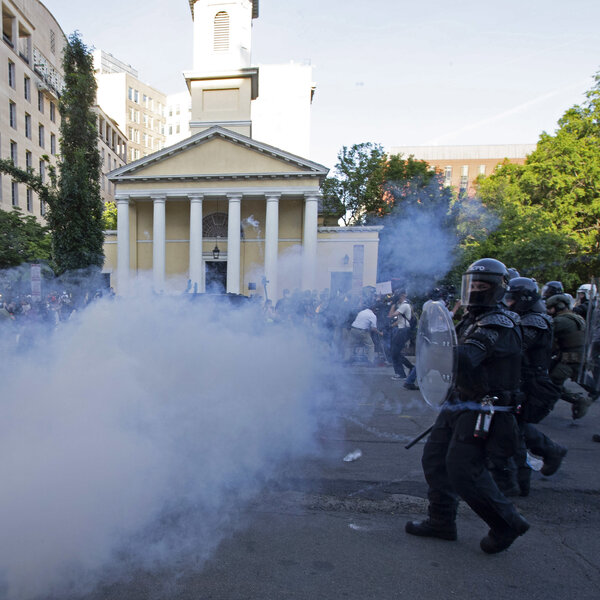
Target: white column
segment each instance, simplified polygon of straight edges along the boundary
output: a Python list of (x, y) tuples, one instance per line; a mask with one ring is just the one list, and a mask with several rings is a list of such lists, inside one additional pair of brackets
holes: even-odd
[(315, 285), (317, 250), (318, 205), (319, 194), (315, 192), (314, 194), (305, 194), (305, 201), (303, 239), (303, 253), (302, 276), (302, 289), (314, 289)]
[(165, 212), (166, 196), (152, 196), (153, 204), (153, 280), (154, 290), (157, 292), (164, 290), (165, 274), (166, 233)]
[(266, 222), (265, 245), (265, 276), (269, 283), (267, 289), (270, 297), (274, 302), (278, 297), (277, 279), (278, 273), (278, 238), (279, 204), (280, 194), (268, 194), (266, 197)]
[(190, 196), (190, 234), (189, 257), (189, 276), (191, 283), (191, 287), (190, 291), (194, 292), (194, 286), (196, 283), (198, 292), (204, 291), (202, 283), (202, 244), (203, 240), (202, 235), (203, 205), (203, 196), (200, 194)]
[(228, 228), (227, 251), (227, 293), (240, 293), (240, 262), (241, 239), (240, 235), (241, 219), (241, 194), (228, 194), (229, 203), (228, 208)]
[(129, 196), (116, 196), (117, 210), (117, 279), (118, 293), (122, 295), (126, 294), (128, 289), (130, 269), (130, 244), (129, 221)]

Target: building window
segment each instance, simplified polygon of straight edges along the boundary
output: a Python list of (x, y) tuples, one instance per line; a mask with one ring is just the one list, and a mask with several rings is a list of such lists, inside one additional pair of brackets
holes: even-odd
[(42, 91), (38, 89), (38, 106), (39, 112), (43, 114), (44, 112), (44, 96)]
[(45, 181), (45, 162), (44, 160), (40, 160), (39, 163), (39, 175), (42, 183), (46, 182)]
[(12, 128), (15, 129), (17, 128), (16, 107), (15, 103), (11, 101), (9, 101), (9, 123)]
[(215, 15), (214, 22), (214, 37), (213, 50), (217, 52), (229, 51), (229, 17), (228, 13), (224, 11), (220, 11)]
[(11, 188), (12, 206), (18, 206), (18, 184), (16, 181), (12, 181), (11, 184)]
[(132, 87), (128, 87), (128, 99), (131, 101), (133, 101), (133, 89)]
[(27, 211), (32, 212), (33, 212), (33, 193), (31, 189), (27, 187), (26, 193), (27, 207)]
[(28, 139), (31, 139), (32, 135), (31, 126), (31, 117), (32, 116), (27, 113), (25, 113), (25, 134)]
[(486, 166), (487, 165), (483, 164), (479, 166), (479, 175), (481, 175), (485, 176), (486, 170)]
[(446, 166), (444, 170), (444, 185), (449, 186), (451, 185), (452, 177), (452, 166)]
[(33, 169), (32, 168), (32, 154), (30, 151), (26, 151), (25, 155), (26, 161), (26, 166), (27, 170)]
[(9, 86), (13, 88), (14, 89), (16, 89), (16, 76), (15, 65), (12, 61), (8, 60), (8, 78)]
[(55, 155), (56, 153), (56, 138), (55, 134), (51, 133), (50, 138), (50, 151), (52, 155)]
[(31, 35), (29, 31), (23, 27), (21, 23), (19, 23), (19, 29), (18, 33), (19, 43), (19, 55), (25, 62), (29, 64), (30, 60), (31, 48)]
[(139, 91), (136, 89), (134, 89), (134, 102), (138, 104), (139, 104)]
[(51, 29), (50, 32), (50, 44), (51, 52), (56, 55), (56, 38), (55, 31)]
[(17, 166), (18, 162), (18, 150), (17, 143), (11, 140), (10, 145), (10, 157), (14, 165)]
[(45, 216), (46, 210), (45, 204), (42, 199), (41, 201), (40, 199), (40, 212), (41, 216)]
[(7, 10), (3, 4), (2, 9), (2, 17), (3, 39), (8, 45), (14, 48), (13, 30), (14, 20), (15, 19), (14, 15)]
[(45, 133), (44, 126), (40, 124), (39, 126), (38, 133), (38, 138), (39, 146), (43, 148), (45, 147)]
[(49, 105), (50, 111), (50, 120), (55, 123), (56, 115), (55, 113), (56, 111), (55, 103), (52, 101), (50, 101)]
[(466, 192), (468, 188), (468, 165), (463, 165), (461, 168), (461, 175), (459, 187), (459, 193), (462, 194)]
[(32, 100), (31, 99), (31, 81), (29, 77), (28, 76), (24, 76), (24, 98), (28, 101)]

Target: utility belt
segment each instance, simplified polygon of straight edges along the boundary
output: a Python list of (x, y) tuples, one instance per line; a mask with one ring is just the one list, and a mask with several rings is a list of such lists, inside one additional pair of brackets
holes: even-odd
[(456, 405), (465, 405), (465, 409), (473, 409), (473, 405), (478, 405), (485, 400), (491, 402), (497, 409), (502, 408), (504, 412), (507, 407), (512, 410), (518, 403), (518, 392), (505, 390), (491, 391), (482, 398), (481, 394), (475, 395), (471, 395), (467, 393), (460, 393), (460, 390), (456, 390), (451, 397), (450, 403)]
[(500, 391), (493, 394), (489, 394), (482, 397), (467, 400), (459, 396), (457, 391), (448, 402), (456, 408), (461, 408), (462, 404), (465, 410), (471, 410), (476, 412), (477, 416), (473, 433), (474, 437), (480, 439), (487, 439), (493, 418), (495, 413), (517, 413), (517, 393), (508, 391)]
[(496, 404), (500, 399), (496, 396), (485, 396), (481, 401), (473, 433), (473, 437), (480, 439), (487, 439), (494, 414), (498, 412), (506, 412), (515, 413), (517, 412), (517, 408), (513, 406), (497, 405)]

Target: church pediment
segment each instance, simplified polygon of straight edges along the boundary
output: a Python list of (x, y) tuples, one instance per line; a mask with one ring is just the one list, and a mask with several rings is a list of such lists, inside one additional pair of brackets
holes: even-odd
[(329, 170), (324, 166), (291, 154), (234, 132), (216, 126), (160, 151), (109, 173), (109, 179), (117, 183), (131, 181), (190, 180), (280, 178), (324, 178)]

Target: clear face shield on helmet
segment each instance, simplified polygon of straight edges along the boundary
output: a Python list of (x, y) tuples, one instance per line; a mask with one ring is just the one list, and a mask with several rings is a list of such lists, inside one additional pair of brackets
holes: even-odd
[(463, 275), (461, 289), (461, 302), (463, 306), (472, 306), (493, 307), (503, 298), (507, 285), (502, 276), (497, 274), (477, 273), (468, 273)]

